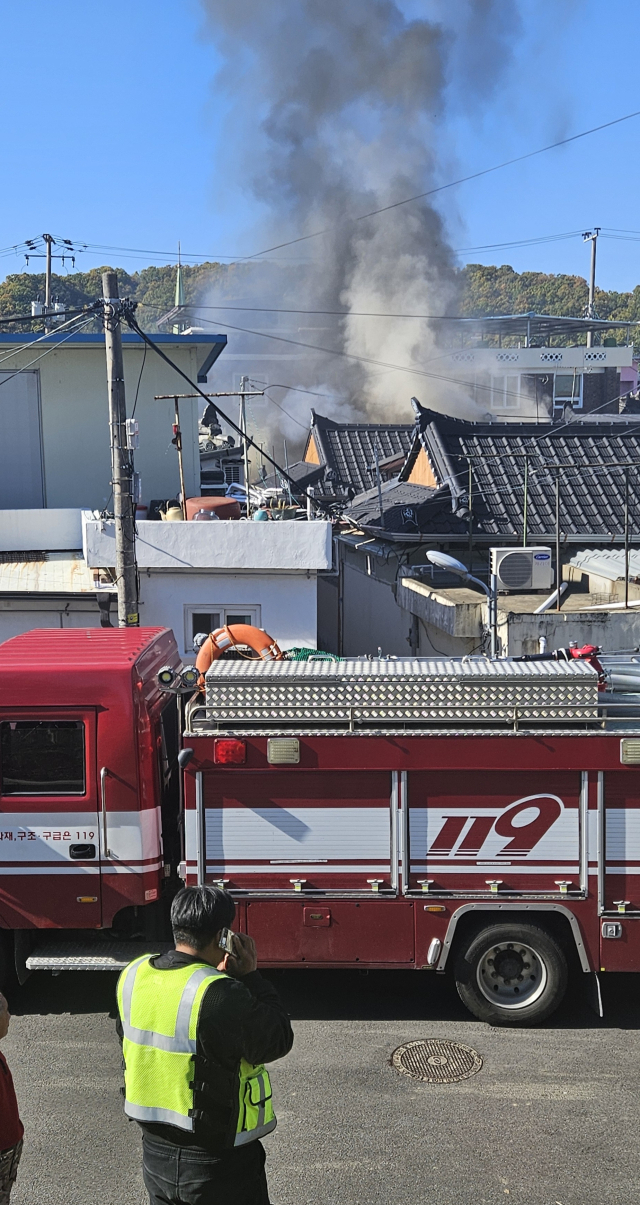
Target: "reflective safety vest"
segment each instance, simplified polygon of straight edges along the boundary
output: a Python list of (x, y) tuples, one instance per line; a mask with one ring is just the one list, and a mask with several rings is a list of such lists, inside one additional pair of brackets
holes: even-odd
[[(125, 1114), (141, 1122), (168, 1124), (193, 1133), (195, 1128), (194, 1091), (195, 1060), (200, 1012), (205, 993), (214, 978), (231, 978), (205, 963), (193, 963), (167, 971), (156, 969), (150, 960), (156, 955), (146, 955), (131, 962), (120, 975), (117, 991), (118, 1006), (123, 1030), (123, 1054), (125, 1065)], [(273, 1130), (277, 1123), (272, 1104), (272, 1089), (265, 1065), (252, 1065), (242, 1058), (239, 1067), (239, 1109), (234, 1145), (239, 1146), (258, 1139)]]

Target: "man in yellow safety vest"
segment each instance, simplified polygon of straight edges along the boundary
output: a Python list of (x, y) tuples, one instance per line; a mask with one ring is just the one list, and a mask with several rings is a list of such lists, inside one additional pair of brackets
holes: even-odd
[(269, 1076), (264, 1064), (287, 1055), (294, 1041), (290, 1021), (274, 988), (259, 975), (254, 940), (246, 934), (231, 934), (232, 954), (221, 947), (223, 931), (232, 927), (236, 904), (228, 893), (213, 887), (187, 887), (176, 894), (170, 914), (176, 948), (160, 956), (146, 955), (133, 961), (120, 975), (117, 994), (125, 1073), (125, 1111), (143, 1130), (143, 1174), (151, 1205), (269, 1205), (264, 1152), (260, 1139), (276, 1127)]

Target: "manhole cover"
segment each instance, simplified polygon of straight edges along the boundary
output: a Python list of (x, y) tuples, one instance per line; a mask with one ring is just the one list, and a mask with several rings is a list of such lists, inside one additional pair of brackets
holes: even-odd
[(483, 1064), (482, 1059), (475, 1050), (463, 1044), (447, 1040), (426, 1039), (407, 1043), (396, 1049), (392, 1056), (392, 1065), (399, 1071), (415, 1079), (429, 1083), (456, 1083), (468, 1078), (480, 1071)]

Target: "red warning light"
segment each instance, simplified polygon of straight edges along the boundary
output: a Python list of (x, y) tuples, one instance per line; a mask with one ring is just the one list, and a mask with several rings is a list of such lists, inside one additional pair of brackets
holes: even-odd
[(246, 760), (246, 742), (240, 740), (230, 739), (218, 739), (214, 741), (214, 764), (236, 765), (245, 764)]

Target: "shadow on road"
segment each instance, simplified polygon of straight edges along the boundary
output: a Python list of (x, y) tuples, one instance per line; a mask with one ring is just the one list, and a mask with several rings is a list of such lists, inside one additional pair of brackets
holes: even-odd
[[(269, 970), (264, 974), (274, 983), (294, 1020), (400, 1020), (451, 1021), (479, 1024), (463, 1007), (450, 977), (406, 970), (374, 971), (292, 970)], [(115, 1017), (116, 974), (90, 972), (61, 974), (55, 978), (46, 971), (32, 974), (24, 986), (12, 994), (9, 1007), (16, 1015), (105, 1013)], [(574, 977), (564, 1002), (547, 1024), (553, 1029), (640, 1028), (640, 974), (602, 975), (600, 980), (604, 1007), (604, 1019), (599, 1019), (589, 1006), (584, 979), (579, 974)]]

